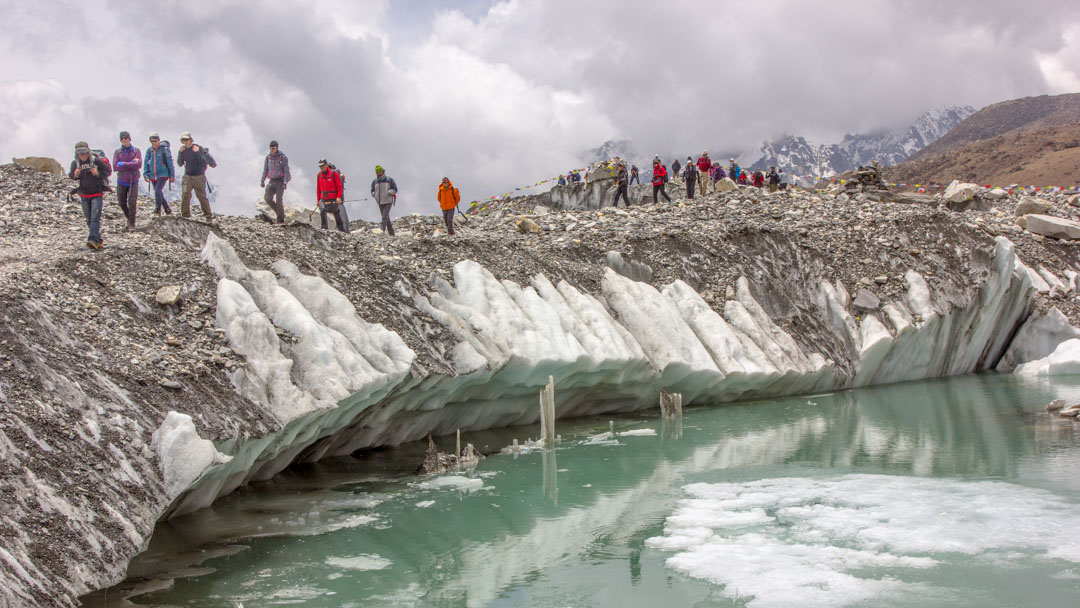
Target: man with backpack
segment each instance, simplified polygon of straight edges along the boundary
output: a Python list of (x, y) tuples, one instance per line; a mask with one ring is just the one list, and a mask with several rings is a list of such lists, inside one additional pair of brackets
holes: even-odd
[(665, 185), (667, 178), (666, 170), (658, 158), (654, 158), (653, 163), (653, 173), (652, 180), (654, 204), (658, 203), (657, 193), (662, 194), (667, 201), (671, 202), (670, 197), (666, 194)]
[(686, 192), (687, 199), (693, 200), (698, 173), (697, 169), (694, 164), (692, 158), (688, 156), (683, 172), (682, 176), (685, 182)]
[(778, 189), (781, 182), (781, 178), (775, 166), (770, 166), (770, 170), (767, 175), (768, 188), (770, 192), (776, 192)]
[(125, 216), (127, 223), (124, 230), (129, 230), (135, 227), (139, 179), (140, 171), (142, 167), (142, 155), (140, 150), (131, 144), (131, 137), (128, 131), (122, 131), (119, 135), (122, 146), (114, 151), (112, 165), (116, 170), (117, 176), (117, 192), (118, 202)]
[(437, 198), (440, 205), (449, 235), (454, 237), (455, 233), (453, 222), (455, 211), (460, 200), (460, 195), (458, 189), (453, 186), (448, 177), (444, 177), (438, 189)]
[(711, 175), (712, 161), (707, 150), (703, 150), (702, 154), (697, 160), (699, 190), (703, 195), (707, 193)]
[(391, 237), (395, 235), (393, 227), (390, 220), (390, 212), (393, 205), (396, 201), (397, 187), (396, 183), (393, 179), (386, 175), (382, 166), (378, 165), (375, 167), (376, 177), (371, 184), (371, 195), (379, 207), (381, 215), (381, 228)]
[(144, 179), (153, 185), (155, 201), (155, 215), (160, 215), (163, 209), (166, 215), (171, 215), (171, 209), (163, 194), (165, 185), (174, 183), (175, 173), (173, 162), (168, 142), (161, 142), (158, 133), (154, 132), (149, 135), (150, 147), (146, 149), (143, 173)]
[[(264, 200), (276, 213), (278, 224), (284, 224), (285, 220), (283, 200), (283, 194), (288, 182), (292, 180), (287, 156), (278, 150), (278, 143), (275, 139), (269, 142), (269, 153), (264, 160), (264, 168), (261, 180), (261, 185), (264, 189)], [(268, 177), (270, 182), (266, 184)]]
[(340, 172), (325, 159), (320, 159), (318, 163), (320, 170), (317, 176), (317, 205), (320, 211), (321, 226), (324, 230), (328, 229), (327, 213), (333, 215), (338, 230), (348, 234), (350, 230), (349, 222), (344, 205), (344, 178)]
[(207, 167), (217, 167), (216, 162), (206, 149), (194, 143), (190, 132), (183, 132), (180, 139), (181, 146), (177, 159), (177, 165), (185, 167), (185, 174), (182, 179), (181, 213), (184, 218), (190, 218), (190, 201), (193, 190), (198, 198), (203, 216), (208, 221), (212, 220), (212, 214), (207, 194), (207, 180), (205, 174)]
[(636, 165), (631, 165), (629, 177), (629, 184), (633, 184), (635, 183), (640, 184), (639, 174), (639, 170)]
[(104, 181), (112, 172), (107, 160), (92, 154), (87, 142), (80, 141), (75, 144), (75, 152), (76, 158), (72, 161), (68, 176), (79, 183), (75, 191), (79, 196), (89, 231), (86, 244), (89, 249), (101, 249), (104, 245), (100, 232), (101, 219), (104, 185)]
[(617, 208), (620, 197), (623, 199), (628, 208), (630, 204), (628, 197), (628, 191), (629, 179), (625, 162), (620, 161), (618, 165), (618, 172), (616, 178), (616, 183), (617, 187), (613, 202), (613, 206)]
[[(729, 161), (729, 169), (728, 167), (727, 177), (731, 179), (736, 183), (740, 183), (741, 169), (733, 157)], [(741, 183), (745, 183), (744, 179)]]
[(671, 163), (671, 177), (675, 178), (680, 176), (680, 172), (681, 164), (677, 158)]

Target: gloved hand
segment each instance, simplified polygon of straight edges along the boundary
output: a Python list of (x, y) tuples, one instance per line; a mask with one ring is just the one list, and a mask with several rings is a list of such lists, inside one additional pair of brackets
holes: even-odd
[(265, 188), (265, 181), (262, 181), (260, 184), (261, 187)]
[(124, 167), (126, 163), (123, 161), (121, 161), (117, 163), (117, 167), (119, 168)]

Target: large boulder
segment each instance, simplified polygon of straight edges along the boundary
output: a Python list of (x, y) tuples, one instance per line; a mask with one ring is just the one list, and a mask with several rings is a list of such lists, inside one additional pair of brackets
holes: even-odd
[(1005, 198), (1008, 196), (1008, 192), (1001, 188), (994, 188), (983, 195), (986, 199), (993, 201), (997, 201)]
[(948, 186), (943, 195), (944, 202), (955, 204), (963, 203), (972, 200), (979, 191), (979, 185), (968, 183), (961, 183), (956, 179)]
[(60, 176), (64, 175), (63, 167), (55, 159), (46, 157), (25, 157), (23, 158), (12, 158), (13, 163), (19, 166), (27, 167), (42, 172)]
[(1050, 208), (1049, 204), (1043, 201), (1029, 196), (1022, 196), (1020, 202), (1017, 206), (1015, 212), (1017, 216), (1023, 216), (1031, 214), (1045, 214)]
[(1070, 220), (1042, 214), (1031, 214), (1023, 217), (1023, 227), (1030, 232), (1052, 238), (1068, 240), (1075, 240), (1080, 239), (1080, 223)]
[(734, 181), (729, 178), (725, 178), (720, 180), (716, 184), (716, 189), (720, 192), (728, 192), (736, 189), (737, 187)]

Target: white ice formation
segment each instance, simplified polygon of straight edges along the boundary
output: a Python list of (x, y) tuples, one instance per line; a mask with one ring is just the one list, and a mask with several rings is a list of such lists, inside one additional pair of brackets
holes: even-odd
[[(937, 301), (920, 273), (908, 271), (906, 296), (860, 318), (853, 318), (845, 285), (823, 281), (816, 290), (820, 318), (847, 355), (840, 363), (808, 350), (773, 321), (753, 295), (745, 277), (720, 312), (684, 282), (676, 281), (659, 289), (606, 270), (595, 295), (538, 274), (526, 285), (498, 279), (477, 262), (463, 261), (453, 267), (453, 284), (435, 276), (429, 293), (399, 285), (413, 309), (442, 325), (454, 341), (443, 349), (456, 374), (438, 377), (414, 371), (415, 354), (396, 333), (361, 319), (348, 299), (320, 278), (303, 274), (290, 262), (278, 261), (272, 271), (248, 269), (228, 243), (210, 234), (202, 256), (219, 274), (217, 318), (233, 349), (248, 360), (231, 378), (239, 391), (279, 420), (281, 431), (237, 445), (229, 462), (210, 465), (170, 510), (171, 515), (201, 507), (248, 480), (270, 477), (295, 460), (313, 460), (370, 446), (416, 440), (425, 435), (537, 422), (536, 398), (550, 374), (556, 380), (559, 418), (654, 407), (659, 390), (682, 393), (686, 403), (707, 403), (754, 396), (781, 395), (953, 375), (989, 369), (1001, 361), (1017, 328), (1026, 338), (1013, 348), (1012, 366), (1049, 353), (1074, 330), (1061, 327), (1061, 319), (1030, 315), (1039, 274), (1020, 263), (1009, 240), (998, 237), (984, 284), (970, 291), (965, 303)], [(167, 480), (191, 477), (175, 471), (163, 460)], [(1064, 369), (1060, 360), (1047, 371)]]

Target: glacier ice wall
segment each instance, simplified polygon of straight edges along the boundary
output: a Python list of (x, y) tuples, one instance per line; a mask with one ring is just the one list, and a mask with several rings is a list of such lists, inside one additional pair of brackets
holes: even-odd
[[(606, 269), (596, 295), (538, 274), (525, 285), (496, 278), (480, 264), (466, 260), (453, 266), (453, 283), (433, 275), (429, 291), (398, 284), (414, 313), (429, 316), (446, 329), (453, 342), (445, 347), (454, 375), (429, 375), (417, 371), (415, 354), (396, 333), (361, 319), (348, 299), (319, 277), (305, 275), (289, 262), (278, 261), (272, 271), (249, 269), (226, 241), (210, 234), (201, 255), (219, 274), (217, 320), (235, 351), (246, 356), (247, 364), (233, 373), (232, 382), (243, 395), (274, 413), (282, 427), (279, 432), (238, 443), (227, 463), (216, 457), (171, 506), (170, 516), (200, 508), (249, 480), (268, 478), (295, 460), (307, 461), (373, 446), (419, 439), (425, 435), (537, 422), (537, 395), (551, 374), (556, 380), (558, 417), (653, 408), (660, 390), (683, 393), (685, 403), (703, 403), (913, 380), (991, 369), (998, 363), (1034, 304), (1033, 274), (1018, 260), (1011, 241), (998, 237), (984, 284), (974, 289), (964, 306), (937, 304), (924, 276), (908, 271), (904, 296), (863, 317), (853, 317), (846, 287), (823, 280), (816, 290), (816, 305), (824, 324), (842, 346), (846, 361), (839, 362), (807, 349), (768, 316), (744, 277), (719, 312), (685, 282), (676, 281), (659, 289)], [(163, 460), (165, 479), (177, 479), (168, 462)]]

